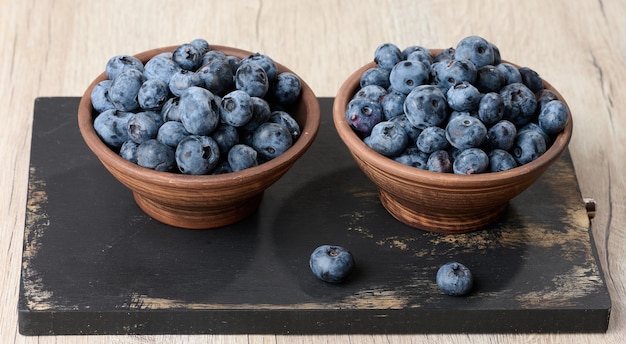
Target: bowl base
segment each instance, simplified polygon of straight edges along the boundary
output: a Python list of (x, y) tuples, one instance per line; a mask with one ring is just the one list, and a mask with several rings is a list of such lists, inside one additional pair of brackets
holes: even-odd
[(133, 196), (138, 206), (148, 215), (158, 221), (171, 226), (188, 229), (210, 229), (222, 227), (230, 225), (240, 221), (249, 216), (257, 210), (263, 197), (263, 193), (258, 194), (246, 200), (239, 200), (231, 206), (225, 206), (218, 209), (214, 207), (187, 207), (183, 208), (179, 207), (174, 207), (161, 203), (159, 203), (138, 193), (134, 192)]
[(379, 199), (384, 208), (395, 218), (399, 221), (411, 227), (431, 232), (443, 234), (458, 234), (471, 232), (479, 230), (496, 221), (503, 215), (508, 206), (508, 202), (502, 205), (482, 211), (469, 214), (465, 213), (448, 213), (439, 215), (432, 213), (422, 213), (418, 211), (419, 207), (413, 206), (408, 206), (403, 204), (383, 190), (379, 188)]

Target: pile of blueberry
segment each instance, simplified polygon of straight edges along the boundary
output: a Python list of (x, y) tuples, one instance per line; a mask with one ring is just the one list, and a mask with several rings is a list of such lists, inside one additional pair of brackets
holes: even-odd
[(279, 72), (273, 60), (267, 55), (256, 53), (242, 59), (213, 49), (205, 39), (195, 39), (190, 42), (177, 46), (174, 51), (156, 55), (144, 64), (135, 57), (127, 55), (114, 56), (107, 62), (105, 72), (108, 79), (97, 84), (91, 94), (92, 106), (98, 114), (94, 121), (94, 128), (100, 138), (124, 158), (141, 166), (155, 170), (197, 175), (214, 174), (243, 170), (273, 159), (285, 152), (300, 136), (300, 127), (289, 112), (290, 106), (298, 100), (301, 92), (301, 81), (294, 73)]
[(538, 73), (527, 67), (519, 67), (501, 60), (499, 49), (494, 44), (479, 36), (469, 36), (459, 41), (456, 46), (445, 49), (434, 55), (429, 50), (419, 46), (410, 46), (403, 50), (391, 43), (380, 44), (374, 52), (375, 67), (366, 70), (360, 77), (360, 87), (347, 106), (346, 120), (355, 132), (373, 150), (403, 164), (431, 171), (464, 174), (504, 171), (535, 160), (549, 148), (556, 135), (563, 131), (569, 120), (568, 109), (555, 93), (545, 88)]

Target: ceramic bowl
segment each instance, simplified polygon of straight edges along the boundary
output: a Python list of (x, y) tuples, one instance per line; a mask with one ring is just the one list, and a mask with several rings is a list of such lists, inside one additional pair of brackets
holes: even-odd
[[(166, 224), (177, 227), (193, 229), (216, 228), (233, 224), (252, 214), (259, 206), (265, 190), (285, 174), (310, 146), (316, 137), (320, 122), (320, 110), (318, 101), (314, 93), (301, 78), (302, 89), (300, 98), (295, 105), (291, 114), (299, 124), (302, 132), (300, 137), (285, 153), (274, 159), (249, 169), (217, 175), (186, 175), (169, 172), (161, 172), (141, 167), (122, 158), (98, 137), (92, 124), (97, 113), (91, 105), (90, 95), (96, 84), (107, 78), (103, 72), (88, 87), (81, 99), (78, 110), (78, 125), (84, 141), (105, 167), (117, 180), (130, 189), (138, 206), (151, 217)], [(134, 55), (144, 63), (157, 54), (164, 52), (172, 52), (177, 46), (171, 46), (151, 50)], [(249, 56), (252, 52), (224, 46), (211, 46), (215, 50), (242, 58)], [(290, 70), (276, 61), (279, 72)]]
[[(458, 175), (428, 171), (404, 165), (382, 155), (369, 148), (353, 131), (345, 119), (346, 106), (359, 88), (360, 77), (363, 72), (376, 65), (372, 62), (357, 70), (347, 78), (337, 93), (333, 107), (333, 120), (338, 134), (349, 150), (360, 168), (377, 187), (380, 202), (388, 212), (398, 220), (412, 227), (432, 232), (448, 234), (469, 232), (481, 229), (499, 219), (505, 211), (510, 200), (517, 196), (532, 184), (559, 158), (566, 148), (572, 135), (572, 125), (571, 111), (567, 127), (557, 136), (549, 149), (536, 160), (507, 171), (468, 175)], [(545, 87), (553, 92), (564, 102), (563, 98), (549, 83), (544, 80)], [(435, 55), (439, 50), (431, 50)]]

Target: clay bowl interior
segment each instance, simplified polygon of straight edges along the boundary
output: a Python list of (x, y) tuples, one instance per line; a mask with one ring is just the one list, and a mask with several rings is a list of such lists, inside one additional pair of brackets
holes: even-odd
[[(78, 126), (84, 141), (105, 167), (117, 180), (130, 189), (137, 204), (148, 215), (159, 221), (172, 226), (193, 229), (215, 228), (229, 225), (239, 221), (253, 213), (259, 206), (265, 190), (286, 173), (311, 145), (317, 134), (320, 122), (320, 110), (317, 98), (305, 81), (301, 79), (302, 88), (300, 97), (290, 113), (300, 125), (302, 133), (293, 146), (280, 156), (272, 160), (245, 170), (217, 175), (204, 175), (198, 176), (156, 171), (139, 166), (122, 158), (114, 151), (101, 141), (94, 130), (93, 122), (97, 112), (93, 109), (90, 98), (91, 91), (99, 82), (106, 79), (104, 71), (88, 87), (81, 99), (78, 110)], [(211, 49), (221, 51), (226, 54), (243, 58), (249, 56), (252, 52), (224, 46), (213, 45)], [(163, 52), (172, 52), (177, 46), (170, 46), (143, 52), (135, 56), (145, 63), (152, 57)], [(294, 72), (275, 61), (279, 71)]]
[[(469, 175), (458, 175), (428, 171), (404, 165), (382, 155), (369, 148), (353, 131), (345, 119), (346, 106), (358, 89), (361, 73), (376, 65), (371, 62), (356, 71), (347, 78), (337, 93), (333, 107), (333, 120), (338, 134), (351, 153), (360, 168), (377, 187), (380, 201), (387, 211), (398, 220), (412, 227), (427, 231), (448, 234), (463, 233), (478, 230), (498, 220), (506, 209), (509, 201), (533, 184), (565, 150), (571, 137), (573, 127), (571, 112), (567, 127), (557, 136), (549, 149), (537, 159), (529, 163), (507, 171)], [(565, 100), (549, 83), (544, 80), (544, 86), (555, 93), (566, 105)], [(434, 48), (431, 53), (436, 54), (439, 50)]]

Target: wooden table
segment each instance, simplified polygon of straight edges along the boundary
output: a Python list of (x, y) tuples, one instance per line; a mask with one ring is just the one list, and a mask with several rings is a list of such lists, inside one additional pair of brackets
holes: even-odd
[[(0, 93), (2, 97), (2, 133), (0, 137), (0, 233), (1, 297), (0, 330), (2, 343), (116, 343), (208, 343), (232, 342), (245, 343), (283, 343), (356, 342), (360, 343), (467, 342), (598, 342), (619, 343), (626, 333), (624, 317), (626, 272), (621, 265), (624, 255), (626, 214), (623, 194), (626, 189), (623, 167), (625, 118), (619, 114), (626, 112), (626, 93), (620, 83), (626, 76), (625, 52), (626, 23), (622, 17), (626, 11), (626, 4), (617, 0), (568, 2), (564, 1), (418, 1), (373, 2), (359, 1), (266, 1), (262, 2), (202, 1), (171, 2), (159, 1), (5, 1), (0, 2)], [(533, 68), (558, 89), (568, 102), (575, 120), (574, 135), (569, 147), (582, 195), (596, 200), (597, 208), (591, 227), (613, 305), (607, 334), (491, 335), (370, 335), (314, 336), (237, 335), (159, 336), (101, 336), (25, 337), (17, 332), (17, 308), (26, 202), (34, 99), (43, 96), (80, 96), (90, 81), (102, 71), (108, 58), (121, 53), (132, 54), (156, 47), (177, 44), (202, 36), (212, 43), (266, 53), (299, 73), (320, 97), (332, 97), (346, 77), (354, 70), (372, 59), (374, 49), (383, 42), (392, 42), (400, 46), (448, 47), (470, 34), (481, 35), (497, 45), (505, 59)]]

